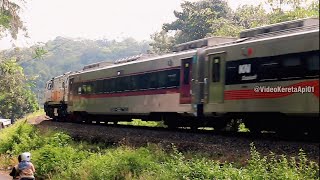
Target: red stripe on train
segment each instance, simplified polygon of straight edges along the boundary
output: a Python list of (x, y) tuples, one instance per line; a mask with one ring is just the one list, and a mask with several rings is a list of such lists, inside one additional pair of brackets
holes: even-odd
[[(250, 89), (248, 90), (234, 90), (224, 91), (224, 99), (227, 100), (231, 100), (250, 99), (256, 99), (275, 98), (280, 98), (288, 96), (294, 94), (294, 92), (255, 92), (254, 89)], [(311, 86), (309, 87), (314, 87), (314, 91), (313, 94), (319, 98), (319, 81), (317, 80), (313, 80), (315, 81), (306, 81), (302, 82), (287, 86), (285, 86), (285, 88), (289, 88), (294, 87), (292, 88)]]

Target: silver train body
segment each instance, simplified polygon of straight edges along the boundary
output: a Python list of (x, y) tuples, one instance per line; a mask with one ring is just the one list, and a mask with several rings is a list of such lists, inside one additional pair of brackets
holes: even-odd
[(220, 129), (237, 120), (241, 120), (253, 131), (269, 130), (282, 131), (289, 127), (293, 130), (309, 131), (319, 124), (319, 24), (318, 19), (302, 19), (248, 30), (240, 33), (240, 39), (226, 38), (210, 38), (182, 44), (175, 48), (179, 51), (160, 56), (128, 59), (117, 62), (111, 65), (98, 64), (87, 67), (83, 71), (68, 73), (48, 81), (46, 95), (45, 111), (51, 117), (61, 118), (67, 116), (75, 121), (91, 120), (104, 121), (120, 121), (135, 118), (158, 121), (163, 120), (170, 126), (189, 126), (193, 127), (210, 126)]

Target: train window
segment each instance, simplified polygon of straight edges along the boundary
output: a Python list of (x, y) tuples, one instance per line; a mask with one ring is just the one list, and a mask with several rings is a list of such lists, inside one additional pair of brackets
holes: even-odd
[(184, 74), (183, 80), (183, 84), (188, 85), (189, 84), (190, 72), (190, 63), (189, 62), (185, 62), (183, 66), (183, 76)]
[(139, 88), (139, 84), (138, 81), (139, 83), (138, 79), (139, 81), (138, 76), (131, 76), (131, 83), (130, 83), (132, 87), (132, 90), (138, 90)]
[(156, 73), (150, 73), (149, 79), (150, 77), (149, 82), (149, 88), (155, 89), (153, 88), (158, 88), (158, 79), (157, 75), (159, 74)]
[(226, 82), (225, 80), (226, 85), (231, 84), (235, 84), (240, 83), (238, 71), (238, 64), (240, 64), (236, 61), (227, 61), (226, 64)]
[(219, 82), (220, 80), (220, 57), (216, 57), (213, 59), (212, 68), (212, 82)]
[(81, 94), (86, 94), (87, 92), (87, 87), (84, 83), (81, 87)]
[(167, 82), (166, 87), (174, 87), (179, 86), (180, 74), (179, 70), (175, 69), (176, 70), (171, 70), (167, 71)]
[(258, 72), (259, 72), (258, 76), (260, 81), (270, 81), (277, 80), (279, 77), (279, 63), (273, 60), (272, 60), (266, 59), (268, 60), (261, 60), (261, 64), (260, 64)]
[(135, 76), (127, 76), (126, 78), (125, 76), (125, 81), (127, 84), (127, 86), (126, 91), (130, 91), (134, 90), (134, 86), (133, 77)]
[(97, 81), (92, 81), (94, 82), (90, 82), (91, 91), (90, 94), (97, 94), (98, 93), (97, 86)]
[(159, 88), (165, 88), (166, 87), (167, 77), (167, 72), (165, 71), (161, 71), (163, 72), (158, 72), (158, 84)]
[(139, 88), (140, 90), (144, 90), (149, 88), (149, 80), (150, 74), (140, 74), (142, 75), (138, 75)]
[(47, 89), (50, 90), (52, 89), (52, 83), (50, 81), (47, 86)]
[(139, 89), (138, 84), (138, 76), (129, 76), (128, 75), (127, 80), (128, 85), (127, 90), (132, 91), (138, 90)]
[(307, 60), (307, 66), (309, 71), (318, 71), (319, 69), (319, 54), (314, 54), (310, 56), (309, 56)]
[(82, 87), (80, 85), (78, 88), (78, 94), (82, 94), (83, 90), (82, 92)]
[(121, 91), (124, 91), (128, 89), (127, 78), (126, 77), (122, 77), (120, 78), (119, 79), (119, 88), (117, 88)]
[(105, 81), (104, 85), (105, 83), (104, 87), (107, 89), (105, 91), (109, 93), (115, 92), (116, 90), (115, 83), (115, 79), (108, 79), (103, 81)]
[(315, 54), (311, 54), (311, 55), (307, 57), (306, 61), (307, 69), (306, 77), (308, 78), (319, 77), (319, 54), (317, 53)]
[(51, 90), (54, 89), (54, 81), (51, 81), (51, 87), (50, 88)]
[(282, 79), (298, 79), (302, 77), (304, 73), (305, 69), (303, 67), (301, 63), (301, 60), (299, 56), (281, 56), (283, 57), (278, 57), (282, 59), (282, 64), (283, 68), (281, 72), (282, 75), (281, 76)]
[(300, 61), (299, 57), (289, 57), (285, 59), (284, 59), (282, 63), (284, 67), (292, 67), (301, 65), (301, 61)]
[(113, 79), (115, 83), (115, 92), (121, 92), (122, 91), (121, 87), (122, 83), (121, 81), (123, 81), (119, 78), (114, 78), (116, 79)]
[(103, 93), (107, 93), (110, 92), (110, 87), (109, 89), (110, 85), (109, 87), (109, 82), (106, 78), (104, 81), (103, 79)]
[(103, 80), (99, 80), (97, 81), (96, 82), (96, 92), (94, 93), (100, 93), (98, 94), (103, 93), (104, 90), (103, 85)]
[(89, 85), (87, 85), (86, 88), (86, 94), (91, 94), (92, 92), (92, 87)]

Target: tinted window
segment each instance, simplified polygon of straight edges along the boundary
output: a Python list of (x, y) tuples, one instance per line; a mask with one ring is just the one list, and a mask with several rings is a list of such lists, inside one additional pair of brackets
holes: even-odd
[(310, 55), (307, 59), (307, 67), (309, 71), (319, 71), (319, 54), (314, 54)]
[(190, 72), (190, 63), (189, 62), (185, 62), (183, 66), (183, 76), (184, 74), (183, 80), (183, 84), (188, 85), (189, 84)]
[(79, 94), (82, 94), (83, 90), (82, 92), (82, 87), (80, 85), (77, 90), (78, 95)]
[(212, 65), (212, 82), (219, 82), (220, 80), (220, 59), (219, 57), (215, 57), (213, 60)]
[(149, 74), (140, 74), (142, 75), (138, 75), (139, 89), (141, 90), (148, 89), (149, 87)]
[(179, 86), (180, 72), (179, 70), (171, 70), (167, 71), (167, 82), (166, 87), (172, 87)]
[(227, 62), (226, 73), (226, 84), (235, 84), (239, 82), (238, 70), (237, 66), (238, 68), (236, 61), (230, 61), (232, 62)]
[(258, 76), (260, 81), (262, 81), (277, 80), (279, 77), (279, 63), (273, 60), (271, 60), (267, 58), (266, 60), (261, 60), (261, 64), (260, 64), (258, 72), (259, 72)]
[(166, 87), (167, 81), (167, 72), (163, 71), (164, 72), (158, 72), (158, 82), (159, 88), (163, 88)]
[(124, 91), (128, 89), (128, 86), (127, 77), (119, 77), (121, 78), (117, 78), (117, 84), (118, 82), (117, 87), (117, 91)]
[(149, 79), (150, 77), (149, 82), (149, 88), (154, 89), (159, 87), (158, 84), (158, 73), (150, 73)]
[(104, 87), (106, 88), (106, 92), (111, 93), (116, 91), (115, 82), (115, 80), (113, 79), (106, 79), (108, 80), (104, 80)]
[(289, 55), (291, 56), (281, 56), (277, 58), (274, 59), (276, 59), (282, 63), (281, 76), (282, 79), (297, 79), (303, 77), (304, 72), (305, 70), (301, 63), (301, 60), (299, 55), (294, 55), (296, 56)]
[(103, 93), (104, 91), (103, 84), (103, 80), (100, 80), (96, 81), (96, 84), (97, 88), (96, 89), (96, 93)]

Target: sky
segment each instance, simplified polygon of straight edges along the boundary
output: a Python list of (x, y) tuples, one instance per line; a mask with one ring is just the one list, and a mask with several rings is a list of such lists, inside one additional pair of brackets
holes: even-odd
[[(161, 30), (162, 23), (169, 23), (175, 20), (173, 13), (174, 10), (181, 10), (180, 4), (185, 0), (113, 0), (111, 1), (103, 0), (27, 0), (25, 5), (22, 8), (21, 16), (28, 30), (29, 38), (25, 38), (21, 34), (16, 42), (9, 37), (6, 37), (0, 40), (0, 49), (5, 49), (10, 48), (13, 43), (20, 47), (30, 46), (38, 42), (46, 42), (53, 39), (58, 36), (74, 38), (101, 39), (103, 38), (120, 40), (126, 37), (132, 37), (139, 41), (144, 40), (149, 40), (152, 33)], [(241, 4), (254, 4), (258, 0), (227, 0), (231, 8), (235, 9)]]

